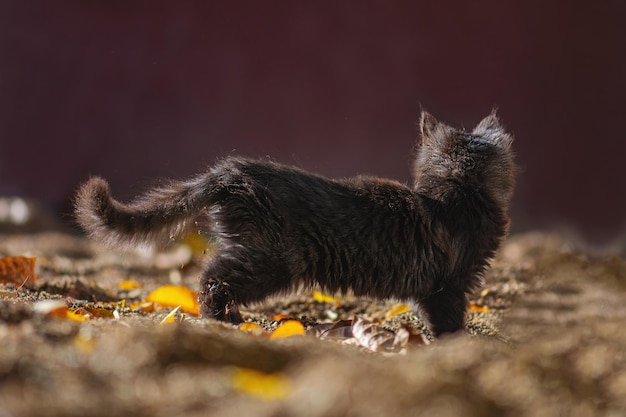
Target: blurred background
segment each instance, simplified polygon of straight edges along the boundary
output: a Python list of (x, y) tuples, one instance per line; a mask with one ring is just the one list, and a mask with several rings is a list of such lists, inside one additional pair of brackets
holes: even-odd
[(0, 196), (23, 196), (42, 203), (61, 224), (71, 224), (71, 194), (90, 174), (107, 177), (116, 196), (127, 200), (161, 177), (189, 177), (225, 155), (265, 156), (329, 176), (376, 175), (407, 181), (421, 106), (451, 125), (471, 128), (495, 107), (507, 128), (514, 133), (521, 172), (512, 211), (514, 231), (542, 228), (570, 230), (597, 244), (613, 241), (626, 232), (626, 129), (626, 4), (625, 0), (527, 2), (477, 1), (310, 2), (92, 1), (0, 0)]

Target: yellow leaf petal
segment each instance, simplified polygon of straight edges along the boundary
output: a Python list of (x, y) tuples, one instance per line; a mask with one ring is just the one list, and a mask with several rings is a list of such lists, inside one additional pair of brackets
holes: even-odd
[(304, 335), (305, 333), (304, 326), (299, 321), (295, 320), (289, 320), (284, 322), (274, 330), (274, 332), (270, 335), (270, 339), (279, 339), (294, 336)]
[(252, 322), (246, 322), (239, 325), (239, 329), (245, 332), (257, 334), (261, 334), (265, 332), (264, 328), (260, 325), (256, 323)]
[(181, 310), (192, 315), (199, 315), (198, 293), (184, 286), (168, 285), (157, 288), (147, 296), (146, 300), (153, 302), (166, 307), (175, 307), (180, 306)]
[(410, 305), (404, 303), (400, 303), (393, 306), (386, 312), (385, 316), (385, 320), (389, 320), (393, 317), (407, 312), (410, 312), (412, 309)]
[(141, 284), (138, 282), (134, 280), (127, 280), (120, 282), (118, 285), (118, 289), (123, 290), (127, 290), (127, 291), (141, 288)]
[(330, 295), (328, 295), (318, 291), (313, 291), (312, 293), (312, 297), (313, 297), (315, 301), (322, 303), (334, 303), (339, 301), (339, 299)]
[(71, 311), (73, 310), (67, 310), (66, 313), (66, 318), (77, 322), (82, 322), (89, 318), (89, 314), (87, 311), (81, 310), (82, 311), (77, 310)]
[(159, 324), (161, 325), (166, 324), (175, 323), (175, 317), (177, 312), (179, 311), (181, 307), (179, 306), (178, 306), (172, 310), (169, 314), (165, 316), (161, 322)]
[(136, 311), (146, 313), (154, 312), (155, 310), (155, 306), (153, 302), (149, 302), (131, 303), (130, 308), (134, 311)]
[(265, 373), (252, 369), (236, 368), (232, 376), (232, 384), (235, 389), (258, 398), (266, 400), (275, 400), (284, 398), (290, 393), (291, 387), (288, 379), (284, 374), (278, 373)]

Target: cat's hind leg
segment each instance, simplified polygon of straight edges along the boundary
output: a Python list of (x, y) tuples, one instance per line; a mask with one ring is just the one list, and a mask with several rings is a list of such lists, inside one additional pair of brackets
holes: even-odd
[(200, 310), (202, 317), (211, 318), (236, 324), (242, 323), (243, 319), (239, 311), (237, 300), (230, 288), (227, 282), (213, 279), (204, 279), (199, 294)]

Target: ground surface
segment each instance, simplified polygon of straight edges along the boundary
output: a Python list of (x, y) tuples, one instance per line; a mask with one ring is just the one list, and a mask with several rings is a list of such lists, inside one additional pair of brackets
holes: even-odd
[[(150, 291), (171, 283), (196, 289), (200, 262), (185, 246), (157, 255), (145, 257), (112, 253), (84, 239), (57, 234), (0, 237), (0, 257), (36, 256), (39, 280), (35, 284), (0, 283), (0, 416), (179, 416), (423, 416), (626, 416), (626, 261), (618, 257), (584, 255), (554, 236), (536, 233), (510, 237), (487, 275), (485, 286), (475, 295), (468, 316), (468, 333), (429, 343), (421, 337), (422, 323), (410, 313), (395, 314), (398, 304), (345, 297), (335, 300), (303, 292), (244, 310), (244, 316), (255, 323), (250, 331), (198, 318), (188, 313), (175, 313), (172, 323), (159, 324), (173, 308), (156, 308), (145, 300)], [(268, 335), (287, 318), (299, 320), (308, 330), (308, 335), (274, 339)], [(372, 322), (373, 333), (355, 339), (350, 321), (355, 315)], [(402, 333), (410, 336), (387, 350), (384, 345), (374, 352), (376, 338)]]

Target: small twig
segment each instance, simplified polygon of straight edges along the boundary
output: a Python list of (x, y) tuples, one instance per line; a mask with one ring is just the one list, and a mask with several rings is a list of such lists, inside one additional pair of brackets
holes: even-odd
[(25, 285), (31, 277), (29, 274), (20, 285), (20, 286), (16, 288), (15, 292), (17, 296), (17, 294)]

